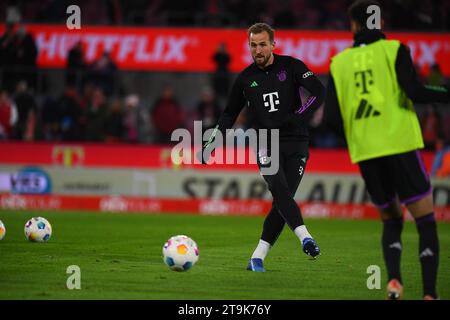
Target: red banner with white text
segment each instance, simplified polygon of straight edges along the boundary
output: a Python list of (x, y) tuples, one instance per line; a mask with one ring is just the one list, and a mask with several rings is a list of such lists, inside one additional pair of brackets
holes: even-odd
[[(182, 163), (176, 166), (172, 161), (171, 152), (172, 146), (113, 144), (70, 144), (46, 143), (0, 142), (0, 165), (14, 164), (43, 166), (48, 165), (65, 167), (69, 168), (74, 167), (139, 168), (149, 168), (158, 169), (171, 168), (175, 169), (192, 168), (196, 170), (249, 170), (257, 172), (258, 168), (255, 162), (247, 161), (243, 164), (227, 164), (201, 165), (192, 155), (190, 163)], [(308, 165), (308, 172), (359, 174), (358, 166), (351, 163), (347, 151), (343, 149), (330, 150), (324, 149), (311, 149)], [(430, 152), (423, 152), (422, 154), (426, 168), (430, 171), (434, 155)], [(247, 153), (252, 153), (248, 149)]]
[[(142, 213), (149, 214), (172, 213), (180, 214), (221, 215), (265, 216), (271, 208), (273, 202), (265, 200), (193, 199), (172, 199), (156, 198), (158, 199), (121, 196), (76, 196), (54, 195), (16, 195), (0, 193), (0, 209), (23, 210), (84, 210), (102, 212)], [(302, 211), (302, 215), (309, 218), (340, 219), (379, 219), (379, 211), (372, 205), (364, 204), (317, 203), (298, 203)], [(436, 220), (450, 222), (450, 207), (435, 207)], [(413, 218), (405, 212), (405, 217), (408, 221)]]
[[(38, 63), (41, 68), (63, 68), (66, 63), (67, 53), (77, 41), (82, 41), (84, 53), (87, 61), (92, 61), (97, 58), (105, 51), (111, 52), (113, 59), (120, 69), (128, 70), (147, 71), (213, 72), (215, 66), (212, 57), (220, 44), (225, 43), (232, 59), (230, 67), (232, 72), (239, 72), (252, 62), (248, 47), (245, 29), (153, 28), (84, 26), (79, 30), (69, 30), (63, 25), (28, 25), (27, 30), (33, 35), (39, 50)], [(350, 32), (332, 31), (276, 30), (276, 52), (285, 55), (291, 55), (304, 61), (315, 73), (327, 73), (329, 69), (329, 61), (335, 54), (352, 45), (352, 36)], [(450, 76), (450, 33), (386, 33), (389, 39), (398, 39), (409, 46), (415, 63), (426, 72), (431, 65), (437, 62), (446, 76)], [(0, 26), (0, 32), (4, 31), (4, 26)]]

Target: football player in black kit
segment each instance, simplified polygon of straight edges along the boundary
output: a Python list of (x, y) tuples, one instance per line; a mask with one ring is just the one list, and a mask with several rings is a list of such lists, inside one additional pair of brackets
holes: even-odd
[[(264, 23), (257, 23), (248, 28), (248, 38), (250, 49), (254, 62), (239, 74), (233, 86), (226, 106), (211, 137), (203, 146), (201, 155), (204, 164), (214, 148), (215, 135), (219, 130), (225, 138), (226, 129), (230, 129), (244, 106), (247, 106), (253, 129), (279, 129), (279, 140), (278, 169), (275, 174), (264, 174), (263, 168), (271, 148), (262, 149), (258, 143), (257, 158), (260, 172), (266, 182), (273, 197), (272, 208), (265, 219), (261, 238), (247, 266), (247, 270), (258, 272), (265, 272), (263, 261), (281, 233), (286, 222), (299, 239), (304, 252), (314, 258), (320, 254), (320, 250), (316, 242), (306, 228), (299, 208), (294, 197), (305, 170), (308, 158), (308, 116), (320, 106), (325, 97), (325, 88), (321, 83), (302, 61), (289, 56), (284, 56), (272, 53), (275, 45), (274, 36), (274, 30), (268, 25)], [(302, 104), (300, 93), (300, 87), (307, 89), (310, 95)]]

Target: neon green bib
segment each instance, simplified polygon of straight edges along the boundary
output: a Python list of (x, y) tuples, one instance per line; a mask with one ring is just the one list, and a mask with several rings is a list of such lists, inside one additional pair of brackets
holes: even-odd
[(333, 58), (330, 67), (334, 81), (341, 113), (343, 120), (345, 134), (352, 163), (379, 157), (407, 152), (418, 149), (424, 146), (419, 122), (411, 100), (406, 95), (398, 83), (395, 68), (395, 63), (400, 42), (395, 40), (379, 40), (369, 45), (347, 49)]

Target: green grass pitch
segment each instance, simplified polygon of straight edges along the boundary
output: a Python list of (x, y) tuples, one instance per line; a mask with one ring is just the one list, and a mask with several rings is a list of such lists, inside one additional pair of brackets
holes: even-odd
[[(184, 299), (258, 299), (384, 299), (386, 276), (380, 245), (381, 225), (379, 221), (363, 221), (306, 219), (307, 226), (320, 245), (323, 254), (316, 260), (310, 260), (301, 250), (299, 241), (287, 227), (265, 260), (266, 273), (253, 273), (245, 270), (249, 258), (258, 242), (263, 221), (263, 217), (239, 217), (183, 215), (169, 214), (157, 215), (67, 212), (10, 211), (2, 210), (0, 216), (7, 229), (6, 237), (0, 243), (0, 299)], [(420, 267), (418, 257), (418, 239), (414, 223), (406, 222), (402, 238), (404, 249), (402, 259), (402, 271), (405, 288), (405, 299), (422, 299)], [(188, 272), (173, 272), (162, 261), (162, 246), (169, 237), (177, 234), (187, 234), (197, 242), (200, 250), (200, 261)], [(438, 281), (438, 289), (442, 299), (450, 299), (450, 223), (439, 223), (441, 254)], [(43, 216), (49, 220), (53, 228), (53, 235), (48, 243), (30, 243), (25, 238), (23, 230), (25, 222), (33, 216)], [(66, 272), (69, 265), (78, 265), (81, 270), (81, 290), (67, 290), (66, 283), (69, 276)], [(369, 290), (366, 285), (368, 276), (367, 269), (369, 265), (378, 265), (381, 269), (381, 289)]]

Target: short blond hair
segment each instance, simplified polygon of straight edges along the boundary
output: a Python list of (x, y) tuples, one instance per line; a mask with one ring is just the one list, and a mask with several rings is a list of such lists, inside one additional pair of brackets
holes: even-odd
[(268, 33), (270, 42), (273, 44), (274, 42), (274, 30), (271, 26), (266, 23), (256, 23), (254, 24), (248, 28), (247, 35), (248, 35), (248, 39), (250, 39), (250, 34), (257, 34), (265, 31)]

